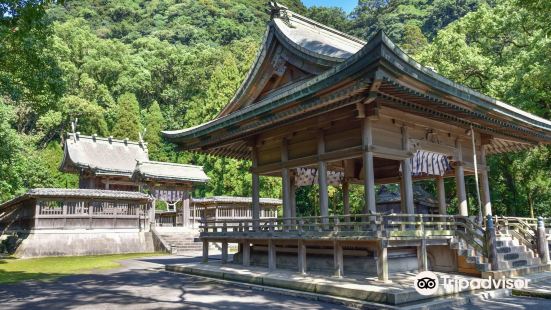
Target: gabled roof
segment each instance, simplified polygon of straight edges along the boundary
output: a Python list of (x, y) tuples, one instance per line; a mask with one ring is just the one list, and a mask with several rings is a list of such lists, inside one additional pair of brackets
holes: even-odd
[(76, 133), (69, 134), (65, 142), (64, 157), (59, 170), (66, 172), (75, 172), (86, 171), (94, 175), (117, 176), (142, 180), (148, 180), (190, 182), (207, 182), (210, 178), (203, 172), (203, 167), (199, 166), (153, 161), (149, 161), (146, 143), (93, 136), (86, 136)]
[[(496, 137), (488, 147), (488, 154), (524, 149), (536, 143), (551, 143), (551, 122), (482, 94), (454, 82), (419, 64), (399, 49), (384, 33), (380, 32), (367, 43), (305, 18), (274, 3), (272, 7), (272, 18), (256, 61), (235, 96), (215, 119), (204, 124), (187, 129), (163, 132), (164, 136), (184, 149), (205, 151), (211, 148), (218, 148), (211, 154), (242, 158), (249, 158), (250, 154), (245, 142), (237, 142), (264, 130), (285, 123), (295, 122), (315, 114), (331, 105), (335, 108), (354, 104), (370, 96), (375, 96), (390, 107), (436, 120), (467, 129), (471, 126), (477, 131)], [(286, 65), (299, 66), (301, 70), (308, 71), (308, 75), (260, 96), (260, 90), (277, 71)], [(343, 91), (336, 94), (324, 96), (324, 92), (336, 85), (343, 85)], [(378, 84), (374, 92), (369, 89)], [(339, 96), (346, 97), (350, 99), (342, 100)], [(411, 81), (415, 81), (415, 86), (411, 87)], [(359, 44), (364, 46), (356, 50)]]
[(145, 162), (138, 162), (134, 171), (133, 178), (138, 179), (143, 179), (147, 180), (149, 179), (160, 180), (177, 181), (198, 182), (203, 183), (209, 181), (209, 177), (205, 173), (202, 166), (189, 165), (152, 161)]
[[(361, 49), (365, 42), (357, 38), (338, 31), (293, 12), (289, 11), (286, 7), (272, 3), (273, 17), (268, 26), (265, 36), (254, 63), (242, 84), (228, 105), (224, 107), (218, 116), (223, 116), (242, 108), (254, 102), (268, 82), (270, 78), (283, 75), (288, 66), (293, 66), (305, 73), (305, 77), (315, 76), (342, 62)], [(303, 82), (304, 78), (298, 78), (282, 86), (289, 86), (298, 82)], [(298, 58), (302, 60), (299, 63), (293, 60)]]
[(120, 140), (109, 138), (103, 138), (95, 136), (85, 136), (78, 133), (70, 133), (65, 141), (64, 157), (59, 170), (66, 172), (78, 172), (81, 170), (87, 170), (97, 175), (116, 175), (120, 176), (131, 177), (136, 166), (136, 161), (149, 161), (146, 143), (140, 142), (135, 142), (127, 140)]

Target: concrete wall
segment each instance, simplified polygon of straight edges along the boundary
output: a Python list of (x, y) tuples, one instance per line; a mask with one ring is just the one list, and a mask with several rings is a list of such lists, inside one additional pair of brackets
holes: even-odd
[(26, 236), (22, 236), (23, 240), (15, 252), (15, 256), (22, 258), (46, 256), (70, 256), (89, 255), (112, 254), (135, 253), (146, 253), (155, 251), (154, 244), (151, 232), (141, 232), (136, 230), (47, 230), (36, 232), (32, 232)]

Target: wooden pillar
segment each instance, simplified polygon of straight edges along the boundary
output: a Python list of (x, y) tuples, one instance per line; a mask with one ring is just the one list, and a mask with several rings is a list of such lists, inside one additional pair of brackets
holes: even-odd
[(209, 252), (209, 242), (207, 240), (203, 240), (202, 256), (202, 260), (205, 264), (206, 263), (208, 262)]
[(375, 181), (374, 174), (373, 154), (370, 150), (373, 144), (372, 131), (372, 120), (368, 117), (364, 117), (362, 123), (362, 152), (364, 179), (364, 214), (371, 213), (376, 213)]
[(461, 142), (457, 139), (456, 144), (457, 160), (459, 161), (455, 167), (456, 187), (457, 196), (459, 205), (459, 215), (464, 216), (468, 216), (468, 208), (467, 201), (465, 184), (464, 175), (463, 158)]
[(436, 179), (437, 185), (438, 202), (439, 210), (439, 214), (442, 215), (446, 215), (447, 213), (447, 206), (446, 201), (445, 190), (444, 177), (440, 176), (439, 175)]
[(273, 239), (269, 239), (268, 242), (268, 267), (270, 271), (274, 271), (276, 268), (276, 248)]
[(297, 255), (298, 253), (298, 272), (302, 274), (306, 274), (307, 269), (306, 266), (306, 247), (304, 241), (301, 239), (299, 239), (298, 242)]
[(295, 218), (297, 217), (296, 202), (296, 191), (297, 187), (294, 184), (294, 178), (291, 178), (291, 189), (290, 193), (291, 199), (291, 217)]
[[(343, 205), (343, 211), (344, 215), (349, 215), (350, 213), (350, 203), (349, 188), (349, 184), (347, 180), (344, 180), (342, 184)], [(350, 222), (350, 216), (346, 216), (345, 219), (346, 222)]]
[[(402, 189), (403, 196), (402, 198), (405, 210), (408, 214), (415, 214), (413, 191), (413, 182), (412, 177), (411, 164), (410, 159), (406, 159), (402, 161), (402, 179), (403, 191)], [(409, 132), (408, 127), (404, 126), (401, 128), (402, 134), (402, 150), (409, 150)]]
[[(286, 219), (291, 217), (291, 189), (290, 172), (288, 168), (283, 168), (281, 173), (282, 175), (282, 192), (283, 200), (282, 198), (283, 206), (283, 218)], [(283, 163), (287, 162), (288, 158), (288, 143), (287, 139), (283, 139), (282, 143), (281, 152), (281, 162)], [(284, 220), (284, 225), (290, 225), (289, 220)], [(288, 230), (287, 226), (284, 230)]]
[(339, 277), (339, 278), (343, 276), (343, 248), (341, 242), (337, 241), (334, 241), (333, 244), (334, 264), (334, 276)]
[(244, 240), (242, 244), (242, 262), (243, 266), (250, 266), (250, 259), (251, 249), (249, 240)]
[(489, 183), (487, 166), (486, 157), (486, 152), (483, 144), (481, 147), (481, 164), (486, 167), (480, 172), (480, 178), (481, 196), (483, 205), (483, 209), (484, 215), (492, 215), (492, 209), (490, 191)]
[(185, 190), (183, 195), (182, 206), (182, 219), (183, 221), (182, 226), (185, 227), (189, 227), (190, 219), (190, 195), (189, 191)]
[[(327, 164), (324, 160), (319, 160), (318, 165), (318, 176), (319, 192), (320, 210), (320, 214), (323, 218), (323, 223), (328, 222), (328, 208), (329, 202), (328, 195), (327, 172)], [(318, 132), (318, 156), (319, 156), (325, 153), (325, 142), (324, 135), (322, 131)]]
[(417, 246), (418, 271), (420, 272), (429, 270), (428, 269), (427, 251), (426, 246), (426, 239), (422, 239), (419, 246)]
[(379, 240), (378, 244), (377, 245), (377, 271), (378, 279), (379, 281), (388, 282), (389, 280), (388, 267), (388, 254), (386, 245), (384, 240)]
[(228, 262), (228, 243), (227, 241), (223, 241), (221, 245), (221, 260), (222, 264), (224, 264)]
[[(260, 179), (258, 173), (254, 172), (252, 174), (252, 213), (253, 227), (255, 231), (259, 230), (260, 208)], [(258, 166), (258, 154), (256, 146), (251, 147), (252, 161), (252, 167), (255, 168)]]

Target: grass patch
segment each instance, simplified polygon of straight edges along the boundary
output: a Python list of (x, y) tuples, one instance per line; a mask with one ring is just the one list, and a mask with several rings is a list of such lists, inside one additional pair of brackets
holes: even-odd
[(81, 274), (89, 273), (94, 270), (103, 270), (117, 268), (122, 265), (118, 261), (128, 259), (148, 256), (163, 255), (163, 253), (135, 253), (133, 254), (99, 255), (95, 256), (78, 256), (56, 257), (50, 257), (27, 259), (16, 259), (14, 258), (0, 259), (0, 284), (8, 284), (31, 280), (49, 280), (68, 275)]

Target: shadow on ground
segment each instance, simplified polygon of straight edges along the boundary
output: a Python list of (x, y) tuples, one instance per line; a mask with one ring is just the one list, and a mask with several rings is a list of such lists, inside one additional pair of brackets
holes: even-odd
[[(242, 288), (228, 284), (224, 285), (206, 279), (174, 274), (159, 270), (163, 266), (153, 264), (189, 262), (196, 261), (200, 258), (181, 257), (157, 258), (153, 257), (135, 260), (125, 269), (109, 273), (66, 276), (49, 282), (29, 282), (7, 285), (0, 285), (0, 296), (2, 296), (2, 309), (72, 309), (77, 308), (106, 309), (157, 309), (161, 308), (212, 309), (257, 309), (261, 307), (269, 307), (273, 309), (338, 309), (338, 306), (310, 301), (298, 298)], [(147, 270), (144, 264), (150, 266)]]

